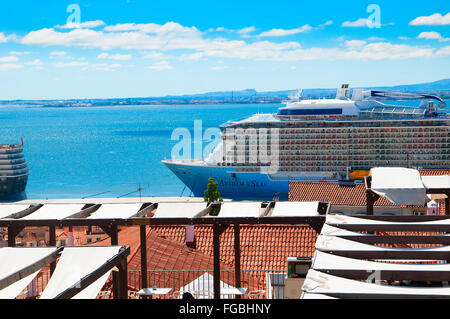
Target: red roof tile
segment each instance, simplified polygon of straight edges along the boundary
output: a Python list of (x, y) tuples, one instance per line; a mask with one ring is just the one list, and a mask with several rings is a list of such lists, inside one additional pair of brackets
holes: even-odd
[[(240, 230), (241, 256), (241, 270), (263, 270), (284, 271), (286, 267), (286, 259), (289, 257), (312, 257), (314, 253), (314, 248), (317, 237), (317, 233), (309, 226), (271, 225), (241, 225)], [(213, 255), (212, 238), (212, 226), (195, 226), (196, 249), (212, 257)], [(231, 267), (234, 267), (234, 235), (233, 228), (229, 227), (220, 237), (221, 243), (221, 261)], [(152, 226), (152, 228), (162, 236), (176, 241), (180, 243), (184, 243), (185, 229), (179, 226)]]
[[(356, 183), (355, 186), (341, 186), (337, 183), (325, 182), (291, 182), (289, 185), (289, 201), (325, 201), (330, 202), (335, 205), (360, 206), (366, 206), (366, 189), (364, 183)], [(396, 206), (385, 198), (380, 197), (375, 203), (375, 206)]]
[[(212, 255), (205, 254), (201, 250), (189, 248), (181, 241), (181, 242), (162, 235), (152, 227), (147, 229), (147, 269), (149, 272), (149, 285), (157, 284), (160, 287), (171, 287), (177, 290), (182, 286), (187, 284), (207, 271), (212, 275), (213, 267), (213, 260)], [(139, 228), (135, 227), (128, 227), (119, 232), (119, 245), (130, 245), (130, 254), (128, 258), (128, 269), (140, 271), (141, 267), (140, 239)], [(261, 289), (263, 282), (250, 274), (243, 274), (242, 283), (247, 282), (247, 287), (252, 290)], [(234, 284), (233, 268), (222, 262), (221, 266), (221, 270), (225, 271), (221, 280), (231, 285)], [(130, 278), (129, 286), (135, 289), (140, 288), (139, 275), (135, 278)], [(91, 244), (93, 245), (110, 245), (110, 238)], [(184, 227), (178, 227), (184, 233)]]
[(419, 170), (419, 173), (424, 176), (428, 176), (433, 175), (433, 176), (444, 175), (449, 175), (450, 173), (450, 169), (422, 169), (424, 170)]

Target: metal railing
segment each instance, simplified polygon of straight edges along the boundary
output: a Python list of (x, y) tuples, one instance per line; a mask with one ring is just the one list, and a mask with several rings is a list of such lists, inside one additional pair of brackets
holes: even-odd
[[(171, 292), (166, 295), (158, 295), (156, 299), (176, 299), (181, 298), (184, 291), (183, 287), (188, 285), (199, 277), (204, 276), (202, 283), (192, 286), (188, 289), (196, 298), (213, 298), (213, 270), (149, 270), (147, 273), (147, 286), (145, 288), (151, 288), (155, 286), (159, 288), (172, 288)], [(268, 287), (266, 284), (267, 274), (273, 273), (286, 275), (286, 273), (278, 270), (241, 270), (241, 283), (240, 288), (246, 288), (246, 293), (240, 297), (243, 299), (262, 299), (273, 298), (267, 294), (276, 295), (281, 295), (276, 291), (284, 288), (282, 287)], [(18, 298), (22, 299), (29, 298), (35, 298), (42, 293), (50, 279), (50, 272), (48, 270), (40, 272), (32, 282), (27, 287)], [(129, 298), (137, 298), (136, 291), (142, 289), (141, 280), (141, 270), (128, 270), (128, 276)], [(220, 278), (223, 283), (229, 286), (236, 287), (235, 274), (233, 270), (221, 270), (221, 274)], [(112, 293), (107, 289), (103, 289), (99, 294), (98, 298), (103, 299), (108, 299), (112, 297)], [(235, 296), (223, 296), (229, 299)]]
[[(172, 288), (171, 294), (158, 296), (161, 299), (177, 299), (184, 292), (183, 288), (193, 281), (202, 276), (205, 278), (200, 285), (191, 286), (189, 290), (194, 292), (197, 290), (202, 291), (204, 295), (213, 296), (213, 270), (149, 270), (147, 273), (147, 288), (155, 287), (162, 288)], [(271, 273), (286, 274), (278, 270), (241, 270), (241, 283), (240, 288), (246, 288), (246, 293), (240, 298), (245, 299), (267, 299), (267, 290), (266, 282), (267, 274)], [(141, 284), (141, 274), (140, 270), (128, 270), (128, 285), (137, 290), (142, 289)], [(221, 270), (220, 280), (225, 284), (236, 288), (235, 275), (233, 270)], [(232, 296), (225, 296), (225, 298), (232, 298)]]

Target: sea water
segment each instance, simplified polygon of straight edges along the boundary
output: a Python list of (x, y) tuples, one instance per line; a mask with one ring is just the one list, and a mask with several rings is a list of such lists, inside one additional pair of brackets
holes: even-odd
[[(186, 105), (86, 107), (0, 107), (0, 143), (7, 144), (20, 143), (22, 137), (24, 142), (24, 153), (30, 172), (26, 193), (27, 199), (56, 198), (108, 197), (173, 196), (190, 195), (189, 189), (184, 189), (184, 185), (160, 160), (171, 158), (172, 147), (181, 140), (171, 140), (173, 129), (186, 127), (194, 138), (194, 121), (201, 120), (203, 131), (209, 128), (217, 128), (226, 121), (246, 117), (258, 112), (270, 113), (275, 112), (280, 105), (270, 104), (242, 105)], [(192, 146), (192, 157), (195, 150)], [(142, 191), (138, 192), (140, 186)]]
[[(19, 143), (22, 137), (25, 145), (24, 152), (30, 172), (26, 193), (27, 199), (59, 198), (108, 197), (169, 196), (189, 196), (190, 192), (178, 178), (162, 164), (161, 160), (171, 158), (172, 149), (179, 140), (171, 140), (173, 130), (177, 128), (187, 128), (194, 137), (194, 121), (200, 120), (204, 131), (209, 128), (217, 128), (226, 121), (240, 119), (258, 113), (275, 113), (281, 104), (224, 104), (222, 105), (179, 105), (145, 106), (67, 107), (32, 107), (14, 106), (0, 107), (0, 143), (6, 144)], [(397, 103), (408, 105), (418, 105), (417, 100)], [(198, 140), (191, 142), (202, 143)]]

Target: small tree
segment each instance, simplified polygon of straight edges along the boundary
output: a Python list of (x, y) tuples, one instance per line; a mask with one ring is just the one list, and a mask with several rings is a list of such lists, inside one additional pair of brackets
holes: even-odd
[[(208, 202), (208, 204), (218, 201), (223, 201), (223, 199), (220, 195), (220, 193), (218, 189), (218, 182), (215, 182), (213, 178), (211, 176), (208, 180), (208, 183), (207, 188), (204, 193), (204, 201)], [(216, 207), (218, 208), (213, 208), (210, 213), (211, 216), (217, 216), (220, 210), (220, 207)]]

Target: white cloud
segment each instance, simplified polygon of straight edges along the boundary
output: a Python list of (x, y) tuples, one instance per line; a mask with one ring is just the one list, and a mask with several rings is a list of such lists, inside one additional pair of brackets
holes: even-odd
[(332, 22), (334, 21), (330, 20), (324, 23), (319, 25), (319, 29), (320, 28), (331, 25), (334, 23)]
[(5, 71), (14, 70), (22, 68), (22, 65), (14, 63), (8, 63), (4, 64), (0, 64), (0, 71)]
[(444, 16), (439, 13), (436, 13), (429, 16), (421, 16), (416, 18), (409, 23), (409, 25), (416, 26), (422, 26), (429, 25), (427, 26), (436, 25), (450, 25), (450, 12)]
[(56, 28), (61, 29), (70, 29), (89, 28), (95, 28), (106, 24), (102, 21), (100, 20), (96, 20), (94, 21), (88, 21), (80, 23), (68, 23), (64, 25), (59, 25), (55, 26)]
[(121, 65), (117, 63), (108, 64), (106, 63), (100, 63), (98, 64), (94, 64), (93, 67), (94, 69), (102, 71), (111, 72), (115, 71), (117, 68), (121, 67)]
[(385, 40), (384, 38), (376, 37), (370, 37), (369, 36), (368, 41), (385, 41)]
[(130, 60), (132, 57), (132, 55), (130, 54), (120, 54), (118, 53), (116, 54), (102, 53), (97, 56), (98, 59), (105, 59), (118, 60), (122, 60), (122, 61), (126, 60)]
[(246, 27), (236, 31), (236, 33), (240, 34), (243, 37), (247, 37), (251, 36), (249, 34), (257, 30), (256, 29), (254, 26), (249, 26), (251, 27)]
[(24, 62), (23, 65), (28, 66), (34, 67), (35, 68), (39, 70), (43, 68), (43, 62), (39, 59), (34, 59), (36, 60)]
[(160, 52), (149, 52), (143, 56), (143, 58), (148, 59), (154, 59), (156, 60), (167, 59), (174, 58), (171, 56), (167, 55)]
[(234, 32), (234, 30), (229, 29), (222, 27), (219, 27), (215, 28), (210, 28), (206, 31), (209, 32)]
[(103, 29), (106, 31), (140, 31), (144, 33), (157, 34), (182, 34), (186, 36), (199, 36), (201, 33), (197, 28), (193, 27), (185, 27), (178, 23), (174, 22), (168, 22), (163, 25), (158, 24), (154, 23), (140, 24), (132, 23), (118, 24), (111, 26), (107, 26)]
[(33, 53), (29, 51), (28, 51), (11, 51), (10, 50), (9, 55), (28, 55)]
[(211, 70), (215, 70), (215, 71), (228, 69), (231, 67), (227, 66), (223, 65), (224, 66), (215, 66), (211, 67)]
[(10, 34), (12, 35), (7, 36), (2, 32), (0, 32), (0, 43), (3, 43), (8, 42), (8, 41), (16, 38), (16, 35), (14, 34)]
[(423, 32), (419, 34), (417, 38), (422, 39), (427, 39), (438, 40), (442, 42), (445, 42), (450, 40), (450, 38), (444, 38), (440, 33), (433, 31), (429, 31), (431, 32)]
[(68, 53), (64, 51), (54, 51), (50, 53), (50, 55), (55, 56), (64, 56)]
[(89, 64), (86, 62), (81, 62), (74, 61), (70, 62), (58, 62), (53, 65), (58, 68), (73, 67), (79, 67), (86, 66)]
[(347, 40), (343, 42), (346, 47), (352, 48), (356, 48), (363, 47), (366, 43), (366, 41), (362, 40)]
[(177, 33), (167, 31), (166, 24), (159, 29), (158, 34), (152, 35), (139, 31), (115, 32), (106, 32), (88, 29), (74, 29), (67, 32), (59, 32), (52, 28), (46, 28), (30, 32), (22, 38), (21, 43), (29, 45), (60, 46), (69, 46), (92, 47), (99, 48), (106, 50), (117, 48), (126, 49), (143, 49), (147, 50), (166, 49), (179, 49), (183, 48), (192, 49), (196, 49), (204, 45), (207, 41), (201, 37), (200, 33), (193, 32), (189, 33)]
[(346, 21), (342, 23), (342, 27), (367, 27), (368, 25), (368, 19), (364, 18), (361, 18), (357, 20), (352, 22), (350, 21)]
[[(85, 29), (75, 29), (67, 31), (58, 31), (52, 28), (43, 29), (30, 32), (22, 40), (22, 44), (48, 46), (52, 45), (69, 47), (98, 48), (105, 50), (117, 49), (124, 50), (136, 50), (150, 52), (143, 58), (163, 60), (149, 66), (149, 69), (158, 70), (165, 70), (173, 68), (167, 60), (173, 57), (165, 53), (173, 51), (177, 53), (180, 60), (195, 60), (213, 58), (231, 58), (247, 60), (284, 61), (355, 59), (368, 60), (421, 58), (436, 57), (437, 49), (419, 46), (392, 44), (381, 39), (372, 37), (369, 41), (378, 41), (373, 43), (367, 43), (363, 40), (345, 40), (344, 36), (337, 39), (343, 43), (338, 47), (321, 47), (303, 48), (298, 41), (277, 42), (265, 40), (250, 42), (243, 39), (237, 40), (204, 37), (195, 27), (185, 27), (177, 23), (171, 22), (163, 25), (153, 24), (140, 25), (131, 23), (105, 27), (115, 31), (108, 31)], [(300, 31), (305, 32), (312, 27), (307, 25), (300, 28), (288, 30), (280, 29), (275, 29), (265, 32), (267, 36), (279, 36), (296, 33)], [(97, 57), (119, 60), (127, 60), (131, 54), (119, 54), (102, 53)]]
[(173, 68), (168, 61), (159, 61), (148, 67), (148, 69), (159, 71), (165, 70), (169, 70), (173, 69)]
[(436, 54), (438, 57), (445, 56), (450, 56), (450, 46), (445, 46), (447, 47), (443, 47), (439, 49), (436, 53)]
[(309, 25), (305, 25), (303, 26), (298, 28), (292, 29), (272, 29), (268, 31), (263, 32), (258, 36), (261, 37), (274, 37), (292, 35), (300, 33), (304, 33), (312, 30), (312, 27)]
[[(371, 27), (374, 22), (368, 19), (365, 18), (361, 18), (354, 21), (347, 21), (343, 22), (341, 26), (344, 27)], [(380, 26), (384, 26), (393, 25), (395, 24), (392, 22), (384, 24), (380, 24)]]
[(1, 57), (0, 60), (0, 62), (15, 62), (20, 61), (18, 60), (20, 59), (15, 56), (4, 56), (6, 57)]

